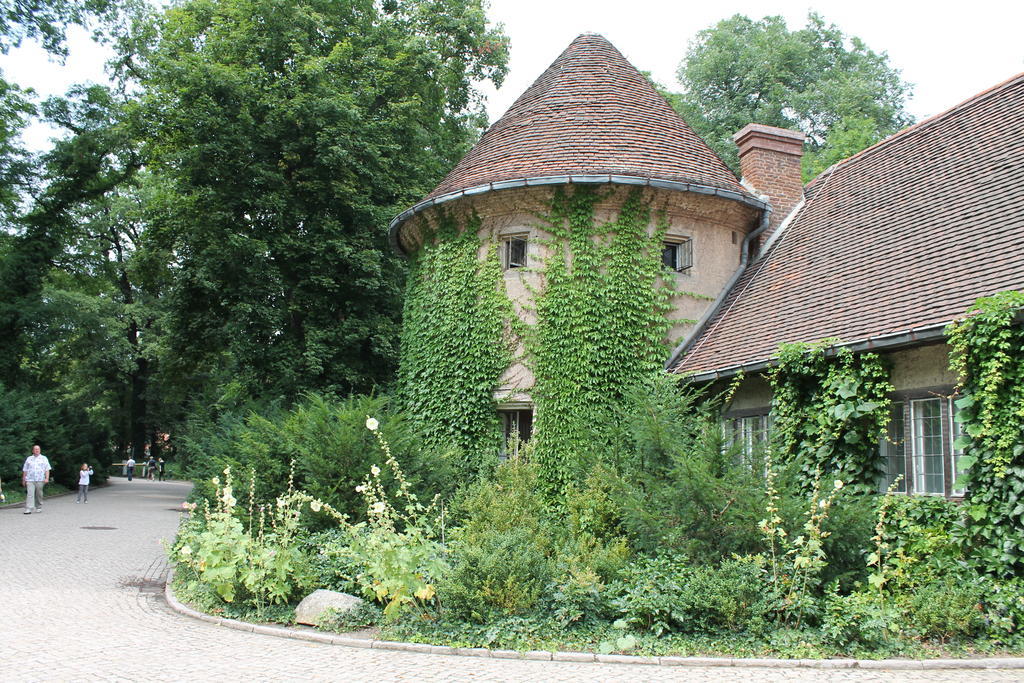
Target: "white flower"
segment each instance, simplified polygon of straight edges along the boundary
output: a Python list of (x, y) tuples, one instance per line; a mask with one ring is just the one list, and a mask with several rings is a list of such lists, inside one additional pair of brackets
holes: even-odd
[(186, 556), (191, 554), (192, 550), (190, 546), (186, 545), (180, 549), (180, 554)]
[(355, 489), (356, 492), (360, 493), (364, 493), (367, 489), (368, 488), (364, 485), (358, 485)]
[(321, 511), (322, 505), (321, 501), (317, 500), (310, 501), (310, 507), (312, 511), (317, 512)]
[(366, 422), (366, 427), (371, 431), (377, 432), (379, 426), (379, 422), (374, 418), (368, 416)]
[(279, 498), (276, 500), (276, 504), (278, 508), (284, 508), (286, 504), (286, 502), (283, 498)]
[(380, 514), (384, 512), (386, 508), (385, 502), (377, 502), (371, 505), (370, 509), (373, 513)]
[(834, 483), (834, 487), (836, 490), (841, 489), (844, 485), (843, 481), (837, 479)]
[(372, 475), (376, 477), (377, 476), (379, 475), (381, 471), (379, 467), (375, 465), (371, 466), (371, 471)]

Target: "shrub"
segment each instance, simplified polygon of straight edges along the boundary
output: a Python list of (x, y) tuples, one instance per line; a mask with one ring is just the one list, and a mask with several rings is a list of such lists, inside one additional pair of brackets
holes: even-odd
[(894, 635), (892, 631), (898, 615), (893, 609), (880, 605), (875, 595), (865, 592), (856, 592), (848, 595), (832, 594), (825, 601), (823, 622), (821, 628), (824, 642), (843, 651), (852, 652), (860, 649), (872, 651), (883, 650), (893, 643)]
[(312, 587), (333, 590), (353, 594), (357, 594), (361, 592), (357, 579), (360, 569), (359, 558), (352, 548), (352, 530), (348, 527), (341, 527), (310, 534), (301, 541), (301, 550), (308, 559), (309, 582)]
[(518, 461), (511, 461), (496, 468), (493, 478), (473, 484), (453, 508), (453, 517), (462, 523), (453, 532), (449, 552), (451, 570), (440, 584), (439, 593), (443, 607), (457, 617), (480, 623), (492, 616), (521, 614), (535, 607), (548, 584), (555, 577), (554, 544), (549, 526), (544, 516), (543, 501), (537, 488), (537, 475), (534, 466)]
[(891, 508), (882, 532), (882, 541), (886, 547), (884, 572), (889, 586), (898, 592), (911, 592), (918, 587), (932, 582), (952, 573), (960, 574), (965, 566), (962, 552), (952, 540), (952, 532), (961, 512), (956, 504), (940, 498), (917, 496), (895, 496), (890, 504)]
[[(452, 471), (452, 454), (419, 450), (420, 441), (403, 415), (388, 412), (388, 398), (381, 396), (355, 396), (340, 400), (316, 394), (307, 394), (289, 410), (274, 406), (244, 405), (217, 415), (197, 416), (189, 423), (182, 438), (183, 459), (188, 465), (188, 474), (198, 482), (207, 481), (229, 465), (236, 472), (256, 472), (256, 499), (271, 502), (291, 484), (345, 514), (353, 521), (365, 519), (366, 508), (356, 488), (365, 472), (380, 461), (379, 447), (373, 434), (365, 427), (366, 415), (378, 415), (396, 461), (400, 463), (413, 490), (450, 495), (457, 480)], [(212, 500), (213, 491), (200, 483), (193, 497)], [(384, 473), (384, 485), (391, 492), (398, 486), (388, 471)]]
[(440, 586), (441, 599), (444, 608), (460, 618), (481, 623), (496, 615), (517, 615), (531, 610), (538, 602), (554, 574), (553, 564), (530, 530), (520, 528), (502, 531), (497, 530), (475, 534), (472, 539), (453, 543), (451, 554), (452, 569)]
[(737, 449), (728, 447), (717, 424), (698, 415), (688, 419), (700, 427), (691, 440), (666, 455), (666, 468), (636, 473), (632, 480), (621, 480), (616, 493), (616, 501), (622, 509), (623, 524), (631, 542), (639, 549), (652, 554), (666, 548), (681, 554), (697, 564), (713, 564), (734, 554), (755, 554), (763, 549), (763, 540), (757, 525), (764, 515), (765, 495), (763, 478), (739, 458)]
[(1018, 647), (1024, 646), (1024, 583), (1021, 579), (1007, 580), (997, 580), (983, 575), (977, 578), (984, 596), (983, 604), (989, 637), (997, 644)]
[(364, 601), (349, 611), (339, 612), (335, 609), (328, 609), (321, 616), (317, 624), (318, 628), (338, 632), (354, 631), (376, 625), (383, 621), (383, 612), (377, 605), (371, 602)]
[(716, 567), (709, 565), (688, 567), (678, 558), (661, 556), (642, 560), (623, 573), (622, 580), (611, 587), (616, 596), (613, 602), (629, 625), (660, 635), (670, 632), (697, 633), (750, 630), (763, 631), (773, 601), (765, 590), (767, 583), (763, 559), (759, 557), (740, 557), (725, 561)]
[(922, 586), (916, 590), (909, 600), (906, 616), (909, 625), (924, 638), (937, 639), (943, 642), (953, 638), (969, 637), (978, 634), (984, 627), (984, 607), (982, 603), (984, 595), (978, 584), (952, 577), (943, 577)]
[[(830, 507), (828, 517), (822, 521), (822, 547), (827, 563), (821, 570), (818, 584), (823, 587), (837, 582), (840, 593), (851, 593), (858, 584), (866, 581), (868, 572), (865, 557), (870, 546), (875, 524), (878, 498), (844, 486), (839, 492)], [(784, 486), (782, 512), (784, 526), (791, 530), (799, 529), (806, 517), (807, 496), (789, 481)]]
[(596, 625), (614, 615), (614, 609), (609, 600), (608, 589), (596, 572), (589, 569), (571, 571), (549, 586), (547, 592), (545, 613), (550, 614), (563, 628)]

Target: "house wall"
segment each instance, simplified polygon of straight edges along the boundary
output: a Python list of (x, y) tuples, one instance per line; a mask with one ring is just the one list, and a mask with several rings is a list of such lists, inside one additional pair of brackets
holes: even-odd
[(950, 348), (943, 343), (895, 351), (887, 355), (892, 364), (891, 379), (896, 391), (904, 391), (928, 388), (950, 388), (956, 384), (956, 377), (949, 367), (949, 356)]
[[(949, 369), (949, 346), (943, 343), (938, 343), (892, 351), (884, 354), (891, 366), (890, 378), (897, 395), (938, 393), (948, 395), (956, 383), (956, 376)], [(771, 388), (763, 374), (753, 373), (746, 376), (723, 411), (724, 415), (733, 416), (768, 413), (771, 403)], [(719, 380), (712, 388), (713, 393), (724, 391), (729, 384), (729, 380)]]
[[(653, 209), (649, 226), (652, 235), (663, 218), (668, 222), (666, 237), (688, 237), (692, 241), (693, 265), (689, 272), (675, 274), (677, 291), (668, 318), (676, 322), (671, 329), (667, 342), (674, 346), (693, 330), (693, 323), (704, 314), (738, 267), (743, 238), (758, 223), (759, 211), (745, 204), (715, 196), (644, 187), (644, 200)], [(504, 277), (506, 292), (514, 304), (519, 318), (530, 325), (536, 322), (534, 295), (545, 287), (540, 266), (550, 254), (553, 235), (545, 229), (539, 216), (549, 213), (554, 190), (550, 185), (498, 191), (462, 198), (424, 212), (408, 220), (401, 228), (400, 241), (407, 251), (418, 249), (430, 232), (429, 225), (437, 219), (439, 211), (454, 212), (463, 226), (474, 213), (481, 219), (479, 257), (487, 259), (493, 247), (506, 236), (528, 235), (528, 267), (505, 270)], [(494, 394), (500, 403), (529, 401), (528, 392), (535, 382), (521, 343), (517, 353), (520, 359), (505, 371)], [(595, 206), (595, 220), (602, 222), (614, 221), (623, 202), (634, 187), (609, 185), (601, 188), (609, 194)]]

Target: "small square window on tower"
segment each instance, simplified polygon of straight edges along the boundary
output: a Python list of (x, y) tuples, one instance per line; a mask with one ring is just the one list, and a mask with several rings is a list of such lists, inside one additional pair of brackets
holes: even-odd
[(663, 242), (662, 261), (665, 267), (675, 272), (682, 273), (688, 273), (692, 267), (693, 263), (692, 252), (692, 241), (688, 238), (677, 238)]
[(528, 241), (526, 236), (511, 236), (503, 239), (501, 246), (501, 256), (503, 269), (525, 268), (527, 264), (527, 251)]

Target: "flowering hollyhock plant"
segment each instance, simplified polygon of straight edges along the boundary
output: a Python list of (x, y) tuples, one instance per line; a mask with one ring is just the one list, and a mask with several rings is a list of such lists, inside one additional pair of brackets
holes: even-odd
[(345, 524), (345, 518), (329, 505), (291, 488), (272, 505), (255, 505), (255, 474), (250, 477), (248, 509), (239, 507), (234, 492), (231, 468), (223, 470), (224, 482), (218, 476), (211, 479), (215, 489), (213, 508), (208, 501), (204, 503), (201, 514), (196, 514), (197, 504), (184, 503), (182, 508), (192, 513), (183, 523), (171, 551), (172, 558), (195, 573), (199, 581), (213, 588), (219, 597), (227, 603), (241, 602), (260, 610), (264, 605), (286, 603), (301, 588), (303, 557), (298, 540), (301, 513), (307, 505), (311, 511), (325, 513)]
[(355, 490), (363, 496), (367, 506), (367, 521), (354, 526), (351, 547), (362, 569), (356, 580), (367, 596), (385, 604), (385, 616), (394, 617), (406, 606), (425, 604), (433, 599), (435, 591), (431, 578), (440, 575), (445, 569), (443, 546), (435, 540), (433, 517), (437, 508), (437, 498), (425, 507), (416, 497), (379, 429), (379, 421), (367, 416), (366, 427), (375, 434), (385, 457), (385, 464), (398, 485), (393, 503), (382, 482), (382, 469), (374, 464), (362, 483)]

